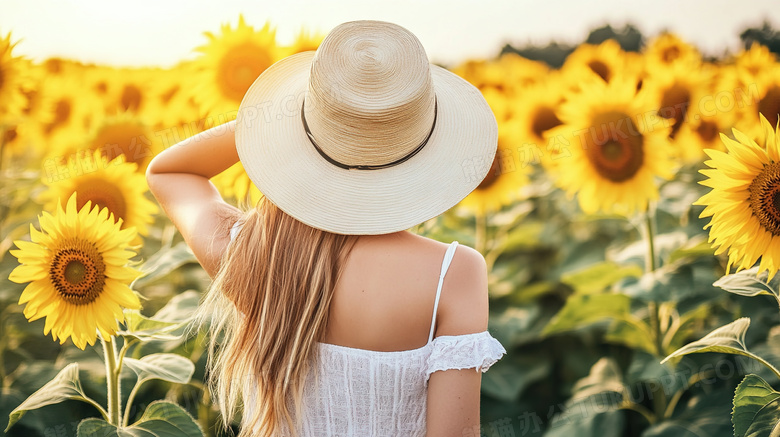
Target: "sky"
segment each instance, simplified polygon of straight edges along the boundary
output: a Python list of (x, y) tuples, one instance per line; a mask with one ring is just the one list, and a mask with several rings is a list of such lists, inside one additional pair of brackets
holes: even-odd
[(420, 39), (431, 61), (447, 66), (470, 59), (495, 57), (506, 42), (518, 46), (530, 43), (545, 45), (552, 40), (567, 43), (580, 43), (592, 29), (608, 23), (617, 28), (631, 22), (648, 37), (669, 29), (699, 47), (704, 54), (717, 56), (740, 49), (738, 34), (746, 27), (757, 26), (768, 20), (776, 29), (780, 29), (780, 8), (777, 0), (661, 0), (651, 1), (609, 0), (364, 0), (317, 1), (283, 0), (137, 0), (130, 2), (87, 0), (0, 0), (0, 35), (4, 36), (10, 31), (14, 41), (21, 40), (14, 51), (38, 61), (57, 56), (88, 62), (120, 66), (171, 66), (182, 60), (197, 57), (193, 49), (207, 41), (203, 31), (218, 33), (221, 25), (228, 23), (235, 27), (241, 12), (248, 23), (259, 29), (268, 20), (276, 28), (279, 43), (289, 43), (301, 28), (325, 33), (342, 22), (363, 19), (390, 21), (406, 27)]

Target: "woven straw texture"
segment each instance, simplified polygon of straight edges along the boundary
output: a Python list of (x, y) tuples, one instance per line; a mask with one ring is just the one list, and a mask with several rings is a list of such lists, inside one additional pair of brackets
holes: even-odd
[[(266, 197), (287, 213), (312, 227), (340, 234), (383, 234), (407, 229), (441, 214), (459, 202), (479, 184), (489, 169), (497, 149), (497, 126), (495, 118), (478, 89), (446, 69), (430, 64), (422, 46), (415, 36), (401, 26), (377, 21), (359, 21), (341, 24), (327, 36), (318, 50), (295, 54), (276, 63), (263, 72), (248, 90), (240, 106), (236, 128), (237, 151), (249, 177)], [(413, 156), (401, 164), (374, 170), (340, 168), (323, 158), (311, 142), (303, 126), (301, 111), (305, 101), (305, 120), (317, 145), (332, 159), (348, 165), (383, 165), (408, 155), (430, 134), (427, 143)]]

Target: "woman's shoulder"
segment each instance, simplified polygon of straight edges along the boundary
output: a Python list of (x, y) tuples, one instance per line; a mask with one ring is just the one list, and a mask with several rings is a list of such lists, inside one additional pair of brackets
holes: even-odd
[[(470, 276), (476, 273), (480, 273), (482, 269), (486, 270), (486, 264), (484, 256), (477, 250), (462, 242), (458, 241), (455, 248), (450, 266), (448, 271), (452, 270), (454, 276), (458, 276), (462, 275)], [(450, 246), (453, 245), (453, 242), (442, 242), (425, 236), (414, 234), (410, 234), (422, 250), (424, 254), (436, 259), (440, 259)]]

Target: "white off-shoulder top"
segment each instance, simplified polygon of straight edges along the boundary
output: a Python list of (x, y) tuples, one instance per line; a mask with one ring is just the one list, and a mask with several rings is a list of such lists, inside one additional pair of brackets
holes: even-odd
[[(459, 242), (453, 241), (445, 253), (437, 289), (428, 343), (420, 348), (401, 351), (374, 351), (318, 342), (318, 359), (315, 372), (310, 372), (304, 391), (303, 405), (296, 434), (302, 437), (340, 436), (380, 437), (396, 436), (413, 437), (426, 435), (426, 408), (428, 379), (433, 372), (454, 369), (473, 369), (485, 372), (506, 353), (504, 347), (487, 331), (462, 335), (433, 337), (437, 310), (444, 278)], [(231, 239), (239, 231), (235, 225), (231, 230)], [(252, 408), (253, 401), (249, 398), (244, 408)], [(283, 430), (279, 435), (290, 435)]]

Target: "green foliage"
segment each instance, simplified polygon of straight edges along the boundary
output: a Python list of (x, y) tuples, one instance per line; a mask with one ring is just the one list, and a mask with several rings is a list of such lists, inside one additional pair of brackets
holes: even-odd
[(131, 426), (118, 428), (101, 419), (86, 419), (78, 425), (77, 437), (134, 437), (138, 436), (151, 437), (171, 437), (175, 436), (190, 437), (204, 436), (198, 424), (189, 413), (179, 406), (173, 403), (162, 401), (155, 401), (147, 407), (141, 419)]
[(70, 399), (91, 402), (84, 391), (79, 380), (78, 363), (72, 363), (67, 366), (58, 373), (57, 376), (35, 392), (11, 412), (9, 416), (9, 422), (5, 430), (6, 432), (28, 412), (45, 406), (55, 404)]
[(746, 376), (736, 389), (734, 397), (732, 419), (735, 437), (758, 437), (777, 436), (780, 432), (780, 392), (775, 391), (768, 383), (758, 376), (752, 374)]
[(745, 336), (750, 323), (750, 318), (743, 317), (733, 322), (719, 328), (706, 335), (704, 338), (689, 344), (677, 350), (665, 358), (662, 363), (674, 358), (693, 353), (717, 352), (741, 355), (757, 360), (771, 369), (776, 375), (780, 376), (780, 371), (760, 357), (748, 351), (745, 342)]

